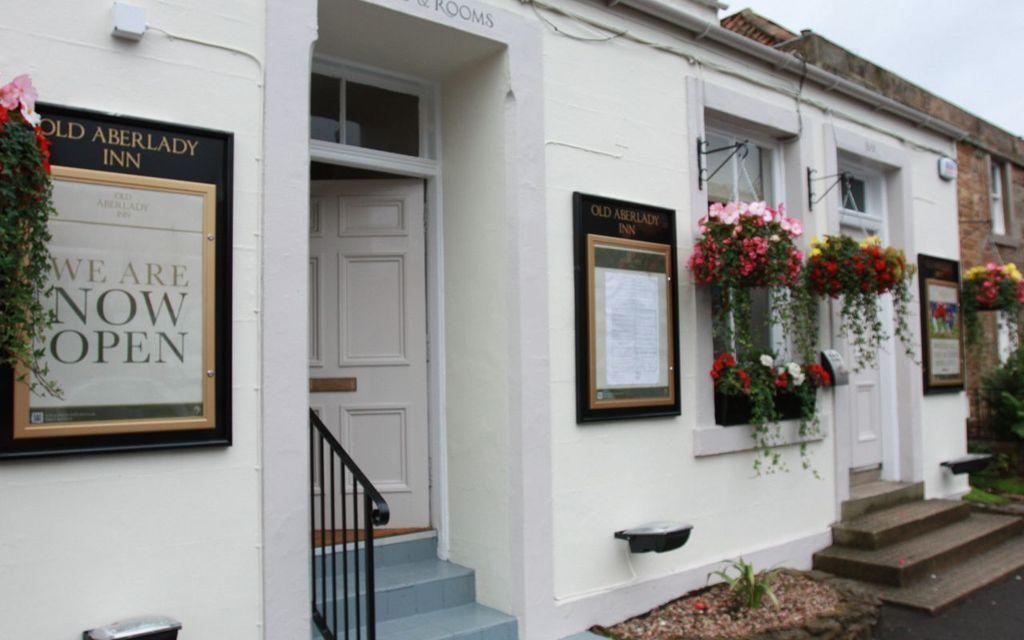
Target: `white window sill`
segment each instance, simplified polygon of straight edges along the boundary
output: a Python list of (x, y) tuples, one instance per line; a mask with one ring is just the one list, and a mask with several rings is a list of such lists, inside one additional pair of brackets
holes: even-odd
[[(749, 425), (723, 426), (716, 426), (694, 428), (694, 457), (702, 457), (753, 450), (755, 446), (753, 435), (753, 427)], [(783, 446), (823, 440), (827, 434), (827, 425), (825, 420), (821, 420), (816, 434), (802, 437), (799, 432), (800, 424), (798, 420), (786, 420), (779, 423), (779, 438), (776, 446)]]

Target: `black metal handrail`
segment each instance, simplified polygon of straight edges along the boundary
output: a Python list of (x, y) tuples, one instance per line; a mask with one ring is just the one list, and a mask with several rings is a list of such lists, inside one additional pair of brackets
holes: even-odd
[[(310, 512), (312, 603), (312, 618), (325, 640), (376, 640), (376, 618), (373, 551), (374, 527), (386, 525), (390, 516), (387, 502), (314, 411), (310, 410)], [(360, 572), (360, 532), (362, 532), (362, 551), (365, 558)], [(342, 549), (341, 574), (338, 573), (338, 545)], [(319, 554), (317, 540), (317, 523), (321, 534)], [(348, 502), (351, 497), (351, 522)], [(340, 523), (341, 541), (337, 534)], [(340, 512), (335, 508), (340, 501)], [(360, 589), (361, 578), (365, 589)], [(317, 486), (320, 490), (317, 504)]]

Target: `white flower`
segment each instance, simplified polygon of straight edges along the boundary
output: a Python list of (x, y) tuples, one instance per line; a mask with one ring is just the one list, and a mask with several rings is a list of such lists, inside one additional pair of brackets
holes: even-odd
[(801, 386), (805, 380), (806, 375), (802, 373), (792, 375), (792, 381), (794, 386)]
[(802, 375), (802, 371), (801, 366), (794, 362), (791, 362), (786, 365), (788, 371), (791, 376), (796, 377)]
[(775, 363), (773, 357), (767, 354), (760, 355), (760, 363), (764, 366), (768, 368), (773, 368)]
[(774, 242), (778, 242), (781, 238), (776, 234), (772, 234), (769, 239), (770, 241)]

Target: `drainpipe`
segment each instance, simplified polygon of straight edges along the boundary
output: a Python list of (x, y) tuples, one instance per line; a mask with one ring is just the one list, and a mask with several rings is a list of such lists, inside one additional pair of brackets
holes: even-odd
[[(695, 34), (698, 40), (706, 39), (760, 60), (772, 66), (774, 70), (799, 74), (803, 72), (803, 66), (800, 60), (794, 55), (776, 50), (720, 26), (717, 21), (710, 21), (693, 15), (664, 0), (618, 0), (613, 3), (623, 5), (683, 28)], [(968, 138), (966, 131), (882, 95), (839, 76), (809, 64), (806, 68), (807, 77), (831, 91), (845, 95), (910, 121), (922, 128), (931, 130), (959, 142)]]

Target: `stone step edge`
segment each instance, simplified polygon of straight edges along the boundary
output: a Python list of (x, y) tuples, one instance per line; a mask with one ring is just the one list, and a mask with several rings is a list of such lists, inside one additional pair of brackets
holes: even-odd
[[(863, 583), (878, 590), (880, 598), (886, 603), (906, 608), (923, 611), (937, 615), (988, 586), (1000, 581), (1019, 571), (1024, 570), (1024, 551), (1018, 555), (1018, 561), (1009, 564), (1005, 564), (984, 579), (959, 592), (954, 597), (943, 600), (932, 607), (915, 604), (899, 597), (901, 591), (919, 586), (921, 582), (930, 579), (925, 577), (914, 583), (900, 588), (893, 587), (878, 589), (878, 585)], [(972, 563), (984, 562), (987, 557), (991, 557), (999, 551), (1003, 545), (1024, 544), (1024, 533), (1014, 537), (970, 559)], [(943, 578), (949, 580), (955, 580), (962, 584), (962, 580), (957, 574), (968, 569), (967, 564), (945, 569)]]
[(843, 502), (840, 509), (842, 521), (851, 520), (869, 513), (879, 511), (903, 504), (924, 499), (924, 482), (906, 483), (905, 485), (884, 493), (862, 498), (851, 498)]
[(956, 501), (935, 499), (923, 501), (948, 503), (945, 509), (935, 511), (914, 519), (900, 521), (887, 528), (872, 533), (858, 527), (857, 521), (877, 514), (904, 509), (911, 503), (906, 503), (862, 515), (849, 522), (841, 522), (832, 526), (834, 544), (868, 550), (876, 550), (934, 531), (943, 527), (969, 518), (972, 511), (970, 504)]
[[(970, 540), (962, 541), (935, 554), (924, 558), (910, 565), (896, 566), (855, 559), (844, 558), (822, 554), (826, 549), (814, 554), (812, 561), (815, 569), (856, 580), (881, 584), (896, 587), (909, 585), (924, 574), (950, 566), (958, 561), (967, 561), (1019, 534), (1024, 528), (1024, 521), (1018, 518)], [(851, 566), (868, 567), (874, 568), (874, 579), (869, 579), (846, 570)]]

